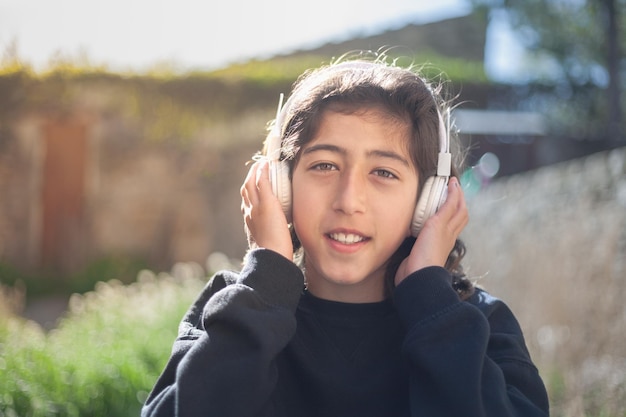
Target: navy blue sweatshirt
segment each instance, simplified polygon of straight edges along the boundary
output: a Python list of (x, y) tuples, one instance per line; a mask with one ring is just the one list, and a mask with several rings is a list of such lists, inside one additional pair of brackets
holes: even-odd
[(467, 301), (461, 301), (452, 287), (450, 274), (444, 268), (430, 267), (413, 273), (396, 288), (392, 298), (379, 303), (349, 304), (319, 299), (303, 290), (304, 280), (301, 270), (289, 260), (269, 250), (259, 249), (249, 253), (241, 273), (223, 271), (213, 277), (183, 319), (169, 361), (143, 407), (142, 417), (257, 417), (341, 417), (345, 416), (374, 417), (410, 417), (548, 416), (548, 402), (545, 387), (530, 357), (518, 322), (505, 304), (479, 289)]

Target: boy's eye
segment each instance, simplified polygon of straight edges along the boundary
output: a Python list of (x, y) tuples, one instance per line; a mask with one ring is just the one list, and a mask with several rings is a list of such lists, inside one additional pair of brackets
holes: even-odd
[(335, 168), (333, 164), (329, 163), (319, 163), (311, 167), (315, 170), (326, 171), (332, 170)]
[(387, 170), (383, 169), (379, 169), (374, 171), (374, 174), (381, 177), (392, 179), (397, 178), (394, 174)]

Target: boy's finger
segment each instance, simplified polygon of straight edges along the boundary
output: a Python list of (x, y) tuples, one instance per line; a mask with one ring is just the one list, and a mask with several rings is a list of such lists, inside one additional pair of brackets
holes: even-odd
[(465, 200), (460, 186), (457, 179), (454, 177), (450, 179), (448, 186), (448, 191), (446, 200), (436, 214), (441, 222), (451, 231), (459, 231), (463, 229), (467, 222), (467, 210), (465, 204)]
[(256, 186), (259, 190), (263, 185), (264, 187), (269, 181), (269, 163), (266, 161), (259, 161), (255, 172), (256, 176), (255, 180)]
[(257, 198), (256, 198), (258, 194), (256, 184), (257, 163), (255, 162), (251, 167), (243, 184), (240, 190), (240, 192), (242, 199), (248, 206), (257, 202)]
[(456, 180), (453, 176), (449, 181), (447, 185), (447, 195), (445, 200), (437, 212), (442, 217), (448, 219), (453, 215), (456, 210), (455, 206), (456, 207), (458, 203), (458, 195), (455, 184), (457, 184)]
[(453, 207), (451, 208), (452, 212), (450, 220), (450, 226), (455, 230), (462, 230), (468, 222), (469, 217), (464, 194), (457, 179), (452, 177), (449, 189), (449, 194), (452, 198)]

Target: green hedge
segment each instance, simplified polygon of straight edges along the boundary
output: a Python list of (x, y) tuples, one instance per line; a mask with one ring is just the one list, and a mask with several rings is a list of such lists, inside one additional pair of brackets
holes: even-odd
[(36, 324), (5, 313), (0, 315), (0, 410), (0, 417), (41, 417), (60, 416), (111, 417), (138, 416), (143, 403), (168, 358), (180, 319), (206, 281), (197, 268), (184, 267), (174, 276), (165, 273), (157, 276), (147, 271), (141, 272), (136, 283), (125, 285), (118, 281), (98, 284), (95, 290), (84, 295), (75, 295), (70, 299), (69, 310), (56, 329), (46, 333)]

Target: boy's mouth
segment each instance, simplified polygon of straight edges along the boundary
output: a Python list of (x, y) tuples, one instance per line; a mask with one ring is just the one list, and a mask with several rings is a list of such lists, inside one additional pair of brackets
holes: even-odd
[(328, 237), (333, 240), (343, 244), (354, 244), (359, 243), (367, 239), (366, 237), (357, 234), (349, 233), (342, 233), (339, 232), (335, 233), (328, 233)]

